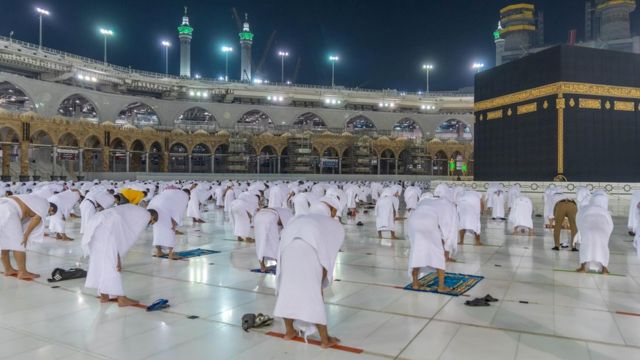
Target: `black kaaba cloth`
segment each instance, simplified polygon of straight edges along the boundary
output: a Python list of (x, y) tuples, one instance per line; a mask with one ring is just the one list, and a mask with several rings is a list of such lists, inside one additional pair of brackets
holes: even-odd
[(475, 179), (485, 181), (550, 181), (562, 174), (568, 181), (587, 182), (639, 182), (640, 176), (640, 55), (621, 52), (562, 45), (551, 48), (477, 74), (475, 82), (475, 140), (474, 145)]

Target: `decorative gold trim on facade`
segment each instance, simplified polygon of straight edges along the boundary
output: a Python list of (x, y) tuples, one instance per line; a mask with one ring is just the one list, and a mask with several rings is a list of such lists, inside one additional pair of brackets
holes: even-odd
[(517, 114), (520, 115), (538, 111), (537, 110), (537, 103), (535, 102), (533, 103), (517, 106)]
[(566, 107), (565, 100), (562, 94), (558, 94), (558, 99), (556, 100), (557, 114), (557, 173), (561, 175), (564, 171), (564, 108)]
[(584, 83), (562, 82), (555, 83), (502, 96), (482, 101), (476, 102), (474, 106), (474, 111), (483, 111), (518, 103), (529, 101), (552, 95), (569, 94), (608, 97), (640, 100), (640, 88), (603, 85)]
[(601, 101), (600, 99), (595, 99), (579, 98), (579, 108), (584, 109), (592, 109), (601, 110), (602, 106)]
[(543, 103), (543, 109), (547, 110), (545, 109), (547, 109), (549, 105), (547, 100), (546, 99)]
[(500, 10), (500, 13), (504, 13), (511, 10), (522, 9), (524, 9), (532, 11), (534, 10), (534, 6), (533, 4), (523, 3), (520, 3), (516, 4), (508, 5)]
[(570, 107), (575, 107), (576, 104), (574, 99), (572, 97), (569, 102)]
[(604, 105), (605, 109), (609, 110), (611, 107), (611, 105), (609, 101), (605, 101)]
[(512, 110), (510, 107), (507, 112), (507, 115), (510, 116), (512, 115)]
[(631, 112), (635, 111), (635, 106), (634, 102), (614, 101), (614, 109), (618, 111), (627, 111)]
[(486, 115), (486, 119), (489, 120), (501, 119), (503, 116), (503, 110), (495, 110), (497, 111), (492, 111), (487, 113)]

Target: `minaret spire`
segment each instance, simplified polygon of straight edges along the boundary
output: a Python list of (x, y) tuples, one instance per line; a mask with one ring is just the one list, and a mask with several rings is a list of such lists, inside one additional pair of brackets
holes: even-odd
[(182, 22), (178, 29), (179, 36), (180, 42), (180, 76), (187, 77), (191, 77), (190, 62), (190, 43), (192, 38), (192, 34), (194, 29), (190, 26), (189, 19), (187, 12), (187, 6), (184, 6), (184, 14), (182, 18)]

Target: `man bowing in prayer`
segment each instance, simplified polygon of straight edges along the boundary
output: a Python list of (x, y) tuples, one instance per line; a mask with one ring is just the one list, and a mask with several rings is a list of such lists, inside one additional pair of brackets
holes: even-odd
[(121, 277), (122, 261), (145, 227), (156, 223), (158, 219), (157, 210), (147, 209), (130, 204), (125, 204), (98, 213), (88, 222), (82, 241), (83, 251), (90, 256), (89, 267), (85, 287), (97, 289), (100, 296), (100, 301), (104, 303), (115, 297), (120, 307), (135, 305), (138, 301), (127, 298), (124, 294)]
[(423, 200), (411, 214), (408, 220), (408, 237), (410, 244), (409, 267), (409, 272), (412, 279), (412, 286), (415, 290), (420, 289), (419, 279), (423, 275), (432, 272), (435, 268), (438, 278), (438, 292), (447, 292), (451, 290), (445, 286), (445, 250), (443, 244), (443, 235), (441, 229), (446, 227), (443, 221), (445, 215), (436, 203), (443, 200), (433, 200)]
[[(41, 197), (33, 195), (16, 195), (0, 199), (0, 240), (1, 258), (4, 268), (4, 276), (15, 276), (19, 279), (27, 280), (38, 278), (38, 274), (28, 272), (26, 266), (26, 246), (29, 241), (42, 242), (44, 237), (44, 219), (49, 215), (54, 215), (57, 211), (57, 206), (48, 202), (47, 200)], [(18, 268), (17, 270), (11, 265), (10, 252), (13, 252)]]
[(291, 340), (296, 337), (298, 330), (302, 331), (305, 337), (312, 335), (317, 331), (320, 337), (322, 347), (327, 348), (337, 344), (340, 340), (328, 334), (326, 311), (323, 296), (323, 289), (329, 286), (333, 279), (333, 272), (338, 253), (344, 239), (345, 233), (341, 224), (334, 219), (339, 205), (336, 200), (331, 204), (321, 201), (325, 204), (325, 209), (316, 206), (311, 214), (294, 217), (282, 231), (279, 251), (276, 284), (277, 299), (273, 316), (283, 318), (286, 327), (285, 340)]
[(174, 250), (176, 243), (176, 228), (181, 221), (185, 214), (189, 200), (189, 196), (185, 190), (167, 189), (152, 199), (147, 208), (157, 211), (158, 215), (158, 220), (153, 226), (153, 245), (156, 249), (155, 257), (160, 257), (164, 256), (163, 248), (167, 249), (168, 253), (168, 258), (172, 260), (178, 260), (182, 258), (174, 254)]
[(278, 250), (280, 239), (280, 233), (284, 227), (293, 216), (292, 210), (283, 208), (265, 208), (258, 211), (254, 217), (254, 227), (256, 251), (262, 273), (267, 271), (265, 260), (276, 260), (278, 255)]
[(77, 202), (82, 199), (79, 190), (75, 189), (68, 190), (55, 194), (47, 199), (48, 201), (56, 205), (58, 209), (56, 213), (49, 218), (49, 229), (51, 233), (55, 234), (56, 239), (66, 241), (70, 241), (74, 240), (67, 235), (65, 229), (66, 221), (70, 216), (72, 210)]
[(395, 232), (395, 221), (399, 205), (399, 201), (397, 197), (399, 194), (396, 189), (392, 187), (384, 190), (382, 193), (375, 206), (376, 226), (379, 238), (382, 238), (382, 231), (390, 231), (392, 239), (397, 239)]
[(584, 206), (580, 211), (577, 218), (577, 225), (580, 236), (580, 268), (577, 269), (578, 272), (586, 272), (590, 262), (597, 266), (601, 266), (603, 274), (608, 274), (609, 252), (609, 242), (613, 229), (613, 225), (612, 218), (608, 210), (608, 197), (604, 194), (596, 194), (591, 199), (589, 205)]

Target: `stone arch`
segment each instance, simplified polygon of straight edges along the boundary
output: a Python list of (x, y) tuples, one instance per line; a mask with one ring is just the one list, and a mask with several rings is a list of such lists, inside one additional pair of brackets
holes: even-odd
[(35, 112), (36, 108), (35, 104), (32, 99), (34, 99), (23, 88), (9, 81), (0, 81), (0, 108), (10, 111), (21, 112)]
[(0, 129), (0, 142), (20, 142), (19, 131), (13, 127), (9, 125), (3, 125)]
[(127, 155), (128, 157), (127, 149), (129, 148), (126, 142), (121, 138), (117, 137), (112, 140), (109, 146), (110, 149), (109, 154), (109, 167), (110, 171), (115, 172), (127, 172)]
[(268, 114), (261, 110), (254, 109), (246, 112), (238, 119), (236, 125), (242, 128), (249, 128), (259, 130), (263, 130), (273, 128), (275, 125), (273, 119)]
[(102, 171), (103, 157), (102, 144), (100, 138), (96, 135), (93, 134), (86, 137), (83, 142), (83, 171), (88, 172), (97, 172)]
[(174, 142), (169, 148), (169, 172), (188, 172), (189, 162), (188, 164), (189, 156), (189, 150), (186, 145), (180, 142)]
[(326, 123), (322, 117), (313, 112), (306, 112), (297, 116), (292, 123), (292, 127), (303, 129), (308, 129), (312, 130), (317, 129), (326, 129), (327, 127)]
[(471, 129), (468, 124), (461, 120), (456, 118), (452, 118), (447, 120), (442, 123), (436, 128), (435, 137), (436, 138), (443, 141), (450, 140), (473, 140), (473, 135)]
[(338, 150), (333, 147), (329, 146), (330, 147), (325, 148), (322, 154), (323, 157), (339, 157), (339, 154)]
[(145, 145), (143, 141), (138, 139), (131, 142), (130, 149), (130, 171), (135, 172), (140, 172), (144, 170), (145, 166), (146, 158), (146, 154)]
[(348, 131), (352, 131), (375, 130), (376, 126), (374, 122), (369, 118), (363, 115), (357, 115), (345, 121), (345, 129)]
[(122, 138), (118, 137), (117, 137), (113, 139), (109, 145), (110, 148), (113, 149), (120, 150), (124, 150), (128, 149), (128, 147), (126, 143)]
[(260, 173), (278, 173), (278, 154), (277, 150), (274, 146), (270, 145), (264, 145), (260, 150), (258, 159), (259, 165), (258, 165)]
[(163, 156), (164, 158), (163, 149), (161, 143), (155, 140), (149, 147), (148, 156), (148, 163), (149, 161), (148, 167), (150, 172), (159, 172), (163, 171)]
[(433, 160), (433, 174), (437, 176), (444, 176), (448, 175), (448, 161), (449, 157), (444, 150), (440, 150), (435, 153)]
[(224, 173), (228, 172), (228, 168), (229, 144), (227, 143), (222, 143), (215, 147), (214, 152), (214, 172), (219, 173)]
[(100, 149), (102, 145), (100, 140), (98, 136), (94, 135), (90, 135), (85, 138), (83, 145), (86, 148)]
[(76, 93), (66, 97), (67, 98), (61, 101), (58, 107), (57, 112), (58, 115), (65, 117), (77, 119), (84, 119), (94, 123), (99, 123), (98, 109), (94, 102), (84, 95)]
[(71, 147), (76, 147), (76, 149), (79, 145), (79, 142), (76, 136), (70, 132), (66, 132), (59, 137), (57, 144), (58, 146)]
[(411, 139), (420, 140), (423, 136), (423, 132), (420, 126), (416, 121), (409, 117), (405, 117), (394, 124), (393, 128), (392, 133), (395, 137), (406, 139)]
[(397, 159), (395, 153), (392, 149), (387, 148), (380, 152), (379, 161), (379, 174), (395, 174), (396, 168), (396, 163)]
[(211, 160), (212, 154), (210, 146), (204, 143), (197, 143), (191, 150), (191, 172), (198, 173), (207, 173), (211, 172)]
[(187, 109), (177, 116), (174, 121), (177, 126), (194, 130), (202, 128), (211, 131), (216, 131), (218, 128), (218, 121), (212, 113), (202, 107), (196, 106)]
[(143, 102), (133, 102), (124, 107), (118, 114), (116, 118), (116, 123), (121, 125), (128, 124), (139, 126), (152, 126), (160, 124), (160, 119), (154, 108)]

